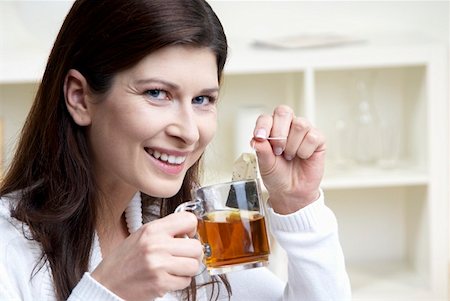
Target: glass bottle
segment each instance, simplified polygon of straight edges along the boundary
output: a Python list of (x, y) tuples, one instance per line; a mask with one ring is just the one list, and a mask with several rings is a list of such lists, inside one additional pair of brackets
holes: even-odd
[(355, 161), (360, 164), (369, 165), (377, 162), (379, 155), (379, 134), (378, 127), (373, 110), (369, 101), (370, 97), (367, 87), (367, 84), (361, 80), (357, 82), (358, 102), (358, 113), (356, 121), (355, 134), (356, 143), (355, 152)]

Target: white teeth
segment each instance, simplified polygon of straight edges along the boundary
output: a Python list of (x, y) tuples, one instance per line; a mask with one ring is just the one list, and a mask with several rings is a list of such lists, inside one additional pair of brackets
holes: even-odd
[(184, 157), (178, 156), (180, 157), (176, 157), (175, 160), (175, 164), (180, 164), (184, 162), (186, 158)]
[(161, 157), (161, 153), (160, 152), (155, 150), (152, 155), (157, 159), (159, 159)]
[(171, 164), (180, 164), (184, 162), (186, 158), (185, 156), (177, 156), (171, 155), (164, 153), (162, 153), (156, 150), (147, 149), (147, 152), (154, 157), (162, 161), (167, 162)]
[(176, 161), (176, 157), (172, 155), (169, 155), (167, 160), (170, 164), (174, 164)]
[(159, 159), (163, 161), (167, 161), (168, 159), (168, 155), (164, 153), (162, 153), (160, 158)]

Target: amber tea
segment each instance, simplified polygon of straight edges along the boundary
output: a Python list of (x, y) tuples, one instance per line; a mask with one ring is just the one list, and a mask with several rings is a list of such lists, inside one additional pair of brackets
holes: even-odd
[(223, 211), (217, 211), (209, 213), (199, 220), (198, 229), (199, 237), (202, 242), (208, 249), (205, 255), (206, 265), (209, 269), (213, 269), (217, 267), (223, 268), (224, 266), (255, 262), (267, 262), (270, 251), (269, 246), (269, 242), (266, 233), (266, 227), (264, 217), (259, 212), (251, 211), (236, 211), (227, 210)]
[(179, 205), (175, 212), (185, 210), (194, 213), (198, 219), (198, 236), (204, 247), (204, 262), (210, 275), (222, 274), (228, 272), (258, 267), (267, 266), (270, 251), (264, 216), (264, 204), (261, 200), (260, 185), (257, 179), (249, 179), (206, 186), (194, 189), (192, 194), (193, 200)]

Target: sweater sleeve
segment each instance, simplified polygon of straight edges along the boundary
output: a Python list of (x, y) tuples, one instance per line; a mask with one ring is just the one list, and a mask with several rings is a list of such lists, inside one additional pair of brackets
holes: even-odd
[(272, 208), (268, 208), (269, 228), (279, 244), (286, 252), (288, 260), (288, 282), (285, 287), (282, 300), (289, 301), (299, 300), (316, 301), (344, 301), (351, 300), (350, 282), (346, 271), (343, 253), (339, 240), (337, 222), (334, 214), (324, 203), (323, 191), (319, 199), (296, 212), (288, 215), (277, 214)]
[(77, 285), (73, 290), (67, 301), (82, 301), (86, 300), (107, 301), (124, 301), (123, 299), (114, 294), (90, 276), (90, 274), (86, 272), (80, 281)]
[(0, 300), (19, 301), (21, 300), (21, 297), (20, 297), (18, 292), (14, 291), (13, 286), (9, 282), (8, 276), (3, 269), (2, 270), (0, 265)]

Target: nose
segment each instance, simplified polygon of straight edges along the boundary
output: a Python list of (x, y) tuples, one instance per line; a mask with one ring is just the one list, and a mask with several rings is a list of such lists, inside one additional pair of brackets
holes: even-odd
[(173, 120), (167, 128), (167, 133), (171, 136), (175, 137), (182, 140), (185, 144), (190, 145), (194, 144), (199, 140), (200, 136), (199, 127), (195, 112), (192, 106), (190, 100), (188, 103), (184, 102), (177, 107), (174, 112), (174, 116)]

